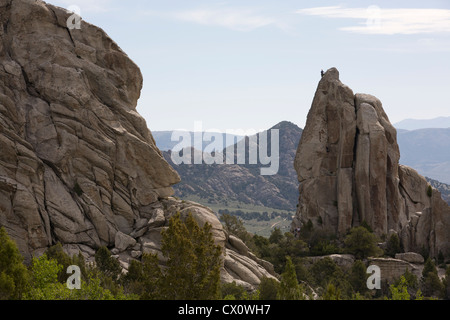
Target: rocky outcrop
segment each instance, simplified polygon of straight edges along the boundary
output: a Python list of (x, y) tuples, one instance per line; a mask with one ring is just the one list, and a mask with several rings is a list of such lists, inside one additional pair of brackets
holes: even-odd
[(390, 284), (399, 279), (407, 270), (417, 277), (419, 279), (421, 278), (423, 269), (423, 264), (414, 264), (407, 261), (398, 259), (390, 258), (369, 258), (367, 262), (368, 265), (375, 265), (379, 267), (382, 281)]
[(407, 252), (403, 253), (399, 253), (395, 254), (395, 259), (403, 260), (406, 261), (410, 263), (423, 264), (424, 262), (424, 258), (420, 254), (412, 252)]
[[(0, 0), (0, 223), (15, 241), (28, 262), (32, 256), (41, 254), (50, 245), (61, 242), (68, 253), (76, 253), (80, 250), (89, 259), (100, 246), (108, 246), (119, 258), (125, 268), (129, 259), (138, 258), (144, 252), (158, 249), (159, 232), (166, 226), (173, 200), (167, 200), (173, 193), (172, 185), (179, 182), (179, 176), (164, 159), (143, 119), (135, 110), (143, 81), (140, 70), (117, 45), (99, 28), (83, 21), (80, 30), (68, 28), (66, 22), (72, 13), (37, 0)], [(213, 223), (214, 237), (225, 248), (228, 239), (213, 212), (207, 208), (191, 205), (190, 209), (198, 220)], [(250, 258), (248, 274), (233, 274), (236, 279), (254, 285), (261, 275), (271, 274)], [(228, 249), (232, 258), (243, 268), (244, 264), (237, 260), (250, 257)], [(260, 272), (253, 278), (253, 271)], [(178, 208), (183, 212), (184, 208), (181, 204)]]
[(352, 227), (365, 222), (379, 235), (387, 235), (389, 231), (398, 233), (406, 251), (428, 250), (435, 257), (441, 252), (450, 258), (450, 208), (442, 199), (436, 189), (430, 188), (426, 180), (411, 168), (399, 165), (400, 153), (396, 138), (396, 130), (391, 124), (380, 102), (376, 97), (365, 94), (356, 94), (339, 80), (339, 72), (334, 67), (325, 73), (318, 86), (298, 148), (294, 164), (298, 176), (300, 196), (297, 212), (293, 224), (293, 229), (309, 221), (317, 228), (343, 235)]
[[(247, 246), (238, 238), (227, 233), (223, 228), (221, 223), (213, 211), (207, 207), (190, 201), (180, 200), (172, 197), (168, 197), (157, 202), (151, 205), (151, 214), (142, 218), (142, 222), (130, 236), (126, 236), (128, 242), (124, 241), (127, 245), (116, 244), (112, 251), (119, 259), (124, 262), (146, 253), (157, 254), (163, 264), (165, 259), (161, 252), (161, 231), (168, 228), (170, 218), (178, 212), (183, 220), (190, 212), (201, 227), (206, 223), (210, 224), (212, 228), (212, 233), (216, 243), (222, 247), (221, 270), (221, 280), (226, 283), (236, 282), (248, 290), (254, 290), (259, 283), (262, 277), (276, 278), (273, 265), (266, 261), (260, 259), (250, 252)], [(122, 266), (127, 270), (128, 266), (125, 262)], [(137, 243), (135, 242), (133, 237), (137, 238)], [(158, 221), (157, 225), (154, 221)]]
[(83, 22), (81, 30), (69, 30), (65, 24), (70, 13), (39, 1), (4, 1), (0, 2), (1, 35), (0, 50), (1, 155), (0, 180), (1, 224), (7, 226), (23, 252), (28, 256), (52, 243), (56, 237), (70, 243), (86, 244), (94, 248), (103, 245), (113, 246), (117, 232), (130, 233), (139, 214), (146, 211), (146, 207), (160, 198), (169, 196), (174, 192), (170, 186), (179, 181), (178, 175), (165, 161), (156, 146), (143, 118), (135, 111), (143, 80), (139, 69), (101, 29)]

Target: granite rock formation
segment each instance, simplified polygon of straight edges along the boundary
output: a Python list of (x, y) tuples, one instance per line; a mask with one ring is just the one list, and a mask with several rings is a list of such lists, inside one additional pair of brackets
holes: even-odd
[[(139, 68), (101, 29), (82, 20), (80, 29), (68, 29), (67, 20), (73, 13), (37, 0), (0, 0), (0, 225), (5, 227), (27, 261), (57, 242), (61, 242), (67, 251), (73, 253), (80, 251), (89, 259), (100, 246), (107, 246), (117, 254), (124, 268), (130, 259), (137, 258), (149, 248), (158, 250), (157, 234), (166, 224), (174, 206), (182, 212), (187, 206), (169, 197), (174, 193), (171, 186), (181, 181), (178, 175), (164, 159), (143, 119), (135, 109), (143, 81)], [(248, 253), (237, 252), (214, 213), (210, 209), (191, 203), (189, 209), (199, 221), (212, 223), (216, 241), (224, 247), (222, 279), (240, 281), (251, 287), (257, 284), (262, 275), (271, 276), (272, 271), (268, 271), (261, 265), (271, 266)]]
[(333, 67), (325, 73), (319, 83), (298, 148), (294, 164), (298, 176), (300, 196), (296, 216), (293, 222), (293, 229), (311, 220), (314, 227), (323, 229), (343, 236), (351, 227), (366, 223), (379, 235), (387, 235), (392, 232), (397, 232), (406, 251), (428, 250), (433, 257), (440, 252), (450, 257), (450, 208), (437, 190), (429, 186), (428, 182), (413, 169), (399, 164), (400, 154), (396, 138), (397, 132), (390, 122), (379, 99), (367, 94), (354, 94), (352, 90), (339, 80), (339, 71)]

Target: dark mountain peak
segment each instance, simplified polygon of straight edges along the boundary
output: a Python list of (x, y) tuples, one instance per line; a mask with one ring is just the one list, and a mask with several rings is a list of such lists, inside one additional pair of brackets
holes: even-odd
[(298, 130), (302, 131), (302, 129), (298, 126), (292, 122), (288, 121), (282, 121), (280, 122), (269, 129), (290, 130)]

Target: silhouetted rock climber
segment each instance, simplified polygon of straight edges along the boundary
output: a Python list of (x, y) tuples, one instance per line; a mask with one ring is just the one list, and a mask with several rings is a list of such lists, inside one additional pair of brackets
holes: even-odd
[(325, 76), (324, 75), (324, 71), (322, 69), (321, 71), (321, 77)]

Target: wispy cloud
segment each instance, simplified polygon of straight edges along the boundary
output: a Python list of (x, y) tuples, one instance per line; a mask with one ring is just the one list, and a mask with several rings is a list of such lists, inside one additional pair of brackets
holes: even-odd
[(255, 12), (254, 10), (243, 8), (206, 8), (202, 9), (195, 9), (164, 14), (164, 16), (180, 21), (189, 22), (207, 26), (215, 26), (222, 27), (238, 31), (251, 31), (260, 28), (270, 26), (285, 30), (288, 29), (287, 24), (275, 18)]
[(446, 9), (437, 9), (399, 8), (395, 9), (389, 8), (381, 8), (377, 6), (372, 6), (365, 8), (347, 8), (340, 6), (331, 6), (327, 7), (319, 7), (302, 9), (295, 12), (305, 15), (318, 16), (329, 18), (352, 19), (360, 20), (357, 25), (339, 28), (340, 30), (357, 33), (370, 34), (385, 34), (389, 35), (396, 34), (419, 34), (442, 33), (450, 33), (450, 10)]

